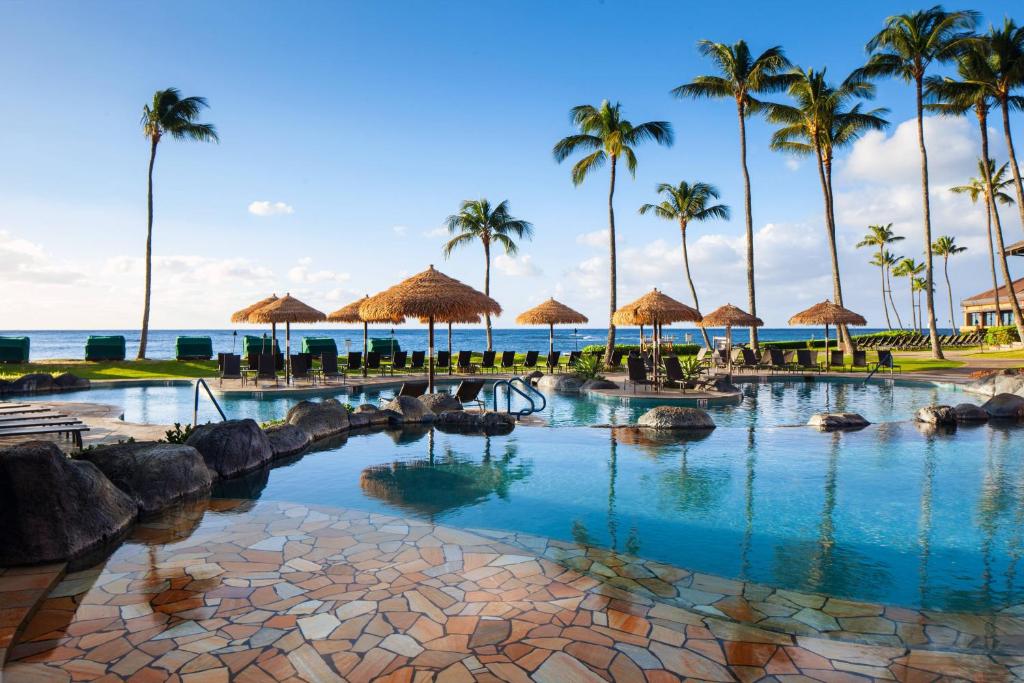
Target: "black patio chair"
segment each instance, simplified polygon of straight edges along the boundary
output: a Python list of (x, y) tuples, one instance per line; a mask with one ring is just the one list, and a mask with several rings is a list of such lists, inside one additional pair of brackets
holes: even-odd
[(674, 355), (669, 355), (662, 359), (665, 372), (665, 385), (670, 384), (677, 385), (685, 394), (685, 388), (686, 378), (682, 371), (681, 364), (678, 357)]
[(449, 369), (451, 358), (449, 351), (438, 351), (435, 362), (435, 369)]
[(840, 349), (834, 349), (829, 351), (829, 366), (832, 367), (845, 368), (845, 353)]
[(774, 374), (776, 372), (783, 372), (791, 370), (790, 365), (786, 361), (784, 352), (780, 349), (774, 348), (767, 348), (762, 356), (762, 364)]
[(847, 368), (851, 372), (856, 369), (861, 369), (869, 372), (875, 365), (867, 360), (867, 354), (865, 350), (859, 349), (853, 351), (851, 361)]
[(561, 352), (559, 351), (553, 351), (548, 354), (546, 361), (546, 366), (549, 372), (556, 372), (559, 368), (559, 364)]
[(392, 362), (390, 368), (390, 373), (393, 375), (395, 371), (405, 371), (408, 358), (408, 351), (396, 351), (392, 357)]
[(807, 349), (797, 349), (797, 355), (796, 368), (799, 370), (807, 370), (817, 372), (821, 372), (821, 367), (817, 360), (817, 352)]
[(493, 372), (495, 369), (495, 362), (496, 352), (492, 351), (484, 351), (482, 355), (482, 359), (478, 369), (485, 370)]
[(341, 378), (343, 381), (346, 374), (339, 372), (338, 361), (338, 357), (333, 353), (326, 353), (321, 355), (321, 363), (320, 372), (322, 380), (326, 384), (329, 379)]
[(627, 384), (631, 383), (633, 386), (633, 392), (636, 393), (636, 389), (638, 385), (642, 385), (655, 387), (654, 383), (648, 376), (647, 369), (643, 359), (638, 356), (629, 356), (627, 359)]
[(522, 367), (524, 369), (536, 369), (539, 355), (539, 351), (528, 351), (523, 362)]
[(400, 396), (406, 396), (416, 398), (422, 396), (426, 393), (428, 384), (427, 381), (413, 381), (403, 383), (397, 395)]
[(580, 351), (571, 351), (567, 363), (566, 369), (571, 370), (575, 369), (576, 365), (579, 361), (582, 355)]
[(268, 381), (273, 380), (276, 387), (278, 381), (276, 360), (273, 353), (262, 353), (258, 355), (257, 365), (256, 384), (258, 386), (260, 380)]
[(472, 379), (474, 380), (462, 380), (453, 395), (464, 406), (471, 404), (478, 406), (482, 411), (485, 407), (484, 401), (479, 396), (484, 384), (484, 380)]
[(500, 366), (502, 370), (506, 370), (514, 372), (516, 367), (515, 360), (515, 351), (502, 351)]
[(235, 379), (242, 380), (243, 376), (241, 370), (241, 356), (234, 354), (219, 354), (218, 360), (220, 367), (220, 376), (219, 374), (220, 385), (222, 385), (224, 379)]
[(310, 364), (307, 359), (308, 354), (290, 354), (290, 374), (293, 379), (304, 379), (309, 380), (312, 384), (313, 380)]
[(383, 367), (381, 363), (381, 356), (380, 352), (374, 351), (367, 352), (366, 361), (366, 369), (368, 372), (375, 371), (379, 374), (383, 374)]
[(614, 371), (620, 370), (622, 366), (622, 360), (625, 354), (623, 350), (614, 348), (610, 361), (607, 366), (609, 370)]
[(412, 354), (409, 369), (412, 371), (422, 371), (424, 368), (426, 360), (426, 351), (413, 351)]
[(346, 373), (360, 370), (362, 366), (362, 352), (357, 351), (353, 352), (348, 352), (347, 361), (345, 369)]
[(456, 361), (456, 371), (460, 373), (471, 373), (475, 371), (475, 369), (471, 362), (472, 358), (472, 351), (464, 350), (459, 350)]
[(889, 370), (891, 375), (895, 371), (902, 373), (901, 366), (895, 363), (893, 355), (891, 350), (883, 349), (878, 350), (878, 360), (876, 364), (876, 369), (880, 369), (885, 368)]

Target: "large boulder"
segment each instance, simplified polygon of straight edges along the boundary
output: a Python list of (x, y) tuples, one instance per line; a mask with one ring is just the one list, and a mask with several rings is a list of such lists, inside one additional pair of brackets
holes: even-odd
[(1024, 397), (1024, 373), (1019, 369), (1006, 369), (990, 373), (974, 381), (964, 385), (963, 389), (969, 392), (992, 396), (1003, 394), (1013, 394)]
[(638, 426), (655, 429), (692, 430), (707, 430), (714, 429), (716, 425), (710, 415), (705, 410), (697, 408), (674, 406), (657, 406), (643, 414), (637, 421)]
[(132, 442), (103, 446), (85, 451), (79, 457), (96, 465), (112, 483), (134, 499), (141, 514), (152, 514), (181, 500), (205, 494), (211, 489), (212, 477), (200, 453), (194, 447), (182, 444), (147, 442)]
[(456, 433), (498, 435), (510, 433), (515, 428), (516, 420), (512, 415), (490, 411), (484, 412), (446, 411), (437, 415), (434, 425), (442, 431)]
[(989, 418), (988, 413), (980, 406), (968, 403), (961, 403), (953, 408), (955, 419), (959, 422), (986, 422)]
[(288, 423), (272, 425), (264, 430), (270, 444), (273, 458), (277, 458), (295, 454), (304, 451), (313, 440), (312, 436), (302, 428)]
[(383, 410), (392, 411), (400, 416), (401, 423), (421, 423), (432, 422), (435, 417), (434, 413), (425, 405), (419, 399), (406, 396), (397, 396), (383, 406)]
[(998, 419), (1020, 419), (1024, 418), (1024, 397), (1009, 393), (1001, 393), (992, 397), (981, 406), (991, 418)]
[(543, 376), (537, 380), (536, 385), (539, 390), (548, 392), (574, 394), (580, 392), (584, 382), (579, 378), (570, 374), (563, 374), (559, 375), (549, 374)]
[(871, 424), (867, 420), (860, 415), (855, 413), (819, 413), (812, 416), (807, 424), (822, 431), (849, 430), (854, 430), (863, 428)]
[(5, 566), (62, 561), (77, 557), (118, 538), (134, 520), (138, 507), (133, 499), (110, 482), (95, 465), (87, 461), (69, 460), (54, 442), (36, 441), (19, 444), (0, 451), (0, 566)]
[(360, 413), (354, 412), (349, 415), (349, 429), (353, 430), (370, 427), (372, 425), (371, 414), (366, 412)]
[(589, 379), (584, 382), (580, 388), (580, 392), (583, 393), (594, 390), (617, 390), (619, 387), (616, 383), (606, 379)]
[(699, 391), (714, 393), (736, 393), (740, 390), (732, 383), (730, 378), (726, 375), (714, 375), (702, 380), (694, 383), (694, 388)]
[(261, 468), (273, 458), (273, 452), (269, 438), (253, 419), (242, 419), (200, 425), (193, 430), (186, 443), (199, 451), (211, 472), (222, 478), (231, 477)]
[(11, 383), (7, 388), (7, 393), (14, 393), (18, 394), (50, 392), (54, 390), (54, 377), (47, 373), (29, 373), (15, 379)]
[(418, 399), (425, 407), (435, 414), (439, 414), (445, 411), (459, 411), (464, 410), (461, 402), (452, 395), (446, 392), (439, 392), (435, 393), (425, 394)]
[(57, 375), (53, 379), (54, 388), (61, 391), (68, 391), (89, 389), (91, 385), (90, 380), (79, 377), (69, 372), (65, 372)]
[(924, 407), (918, 410), (914, 417), (915, 421), (935, 425), (946, 425), (955, 424), (957, 420), (955, 411), (951, 406), (945, 405), (933, 405)]
[(340, 433), (349, 429), (349, 414), (345, 406), (334, 399), (325, 399), (319, 402), (302, 401), (291, 408), (287, 414), (286, 421), (310, 434), (313, 439), (317, 440)]

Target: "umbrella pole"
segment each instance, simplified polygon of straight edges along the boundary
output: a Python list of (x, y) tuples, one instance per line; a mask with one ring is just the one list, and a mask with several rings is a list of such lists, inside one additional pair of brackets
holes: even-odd
[(364, 320), (363, 324), (364, 328), (363, 333), (363, 349), (362, 372), (363, 378), (368, 376), (367, 366), (368, 346), (368, 322)]
[(732, 379), (732, 341), (731, 326), (727, 324), (726, 329), (727, 357), (727, 373), (731, 384)]
[(831, 358), (829, 348), (829, 325), (827, 322), (825, 325), (825, 344), (826, 364), (826, 368), (828, 372), (830, 369), (830, 362)]
[(286, 321), (286, 355), (285, 359), (286, 361), (285, 365), (286, 373), (286, 385), (290, 385), (291, 375), (290, 342), (290, 322)]
[(553, 323), (549, 323), (549, 358), (553, 351)]
[(659, 372), (659, 346), (660, 334), (658, 322), (654, 320), (653, 327), (653, 340), (654, 344), (653, 357), (653, 365), (654, 387), (657, 391)]
[(447, 341), (449, 358), (448, 361), (448, 374), (453, 375), (452, 360), (452, 323), (448, 321), (448, 332)]
[(428, 318), (428, 393), (433, 393), (434, 389), (434, 320), (432, 316)]

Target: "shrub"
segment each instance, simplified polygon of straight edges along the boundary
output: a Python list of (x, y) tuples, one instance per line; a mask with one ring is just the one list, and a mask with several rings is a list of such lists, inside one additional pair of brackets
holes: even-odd
[(179, 423), (174, 423), (173, 428), (165, 432), (166, 437), (163, 441), (173, 444), (184, 444), (193, 431), (193, 426), (187, 423), (183, 426)]
[(987, 328), (986, 333), (985, 340), (987, 344), (996, 345), (1001, 345), (1008, 344), (1020, 341), (1018, 333), (1015, 326), (996, 326)]
[(596, 354), (583, 354), (576, 362), (573, 369), (573, 375), (582, 380), (591, 380), (604, 379), (604, 376), (600, 374), (601, 365)]
[[(700, 344), (674, 344), (672, 352), (678, 355), (694, 355), (698, 352), (702, 345)], [(583, 354), (590, 354), (603, 353), (605, 349), (605, 345), (592, 344), (585, 346), (582, 350)], [(624, 352), (640, 350), (640, 346), (636, 344), (616, 344), (615, 348)]]

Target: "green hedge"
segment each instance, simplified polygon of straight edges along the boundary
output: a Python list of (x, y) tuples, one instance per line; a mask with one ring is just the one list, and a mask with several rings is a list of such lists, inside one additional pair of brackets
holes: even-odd
[[(695, 355), (703, 345), (699, 344), (675, 344), (673, 347), (673, 352), (678, 355)], [(582, 348), (582, 353), (603, 353), (605, 349), (605, 345), (601, 344), (591, 344)], [(616, 344), (615, 349), (626, 352), (640, 350), (640, 346), (636, 344)]]
[(1015, 326), (995, 326), (986, 329), (986, 333), (985, 340), (987, 344), (999, 345), (1012, 343), (1020, 341), (1018, 332)]

